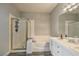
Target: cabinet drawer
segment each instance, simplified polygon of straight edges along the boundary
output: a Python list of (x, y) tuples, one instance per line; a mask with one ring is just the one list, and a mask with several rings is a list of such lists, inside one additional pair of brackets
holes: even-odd
[(61, 45), (56, 42), (53, 42), (53, 49), (52, 47), (53, 51), (53, 55), (59, 56), (61, 53)]
[(68, 49), (62, 45), (60, 43), (60, 50), (59, 48), (60, 54), (59, 52), (60, 56), (72, 56), (72, 54), (69, 49)]

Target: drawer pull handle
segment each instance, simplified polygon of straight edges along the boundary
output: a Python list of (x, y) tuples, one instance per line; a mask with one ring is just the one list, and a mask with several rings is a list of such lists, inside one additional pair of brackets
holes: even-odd
[(56, 47), (59, 48), (59, 46)]
[(59, 53), (59, 51), (56, 52)]

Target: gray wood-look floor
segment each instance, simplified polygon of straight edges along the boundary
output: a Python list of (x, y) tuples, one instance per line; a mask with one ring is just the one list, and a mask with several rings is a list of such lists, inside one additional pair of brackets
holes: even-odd
[(27, 52), (17, 52), (15, 53), (11, 53), (7, 56), (52, 56), (50, 52), (33, 52), (33, 53), (28, 55), (28, 54), (25, 53)]

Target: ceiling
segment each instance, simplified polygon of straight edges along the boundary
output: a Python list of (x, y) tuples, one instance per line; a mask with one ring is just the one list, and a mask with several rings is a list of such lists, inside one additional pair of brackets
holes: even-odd
[(36, 12), (45, 13), (49, 13), (56, 7), (57, 3), (18, 3), (14, 4), (16, 8), (20, 10), (22, 12)]

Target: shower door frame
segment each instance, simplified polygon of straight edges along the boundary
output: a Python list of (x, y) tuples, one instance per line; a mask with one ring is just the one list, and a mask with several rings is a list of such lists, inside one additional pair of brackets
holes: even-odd
[[(16, 51), (19, 52), (23, 51), (21, 52), (26, 51), (26, 49), (24, 50), (14, 50), (13, 47), (13, 33), (12, 22), (12, 18), (14, 18), (21, 19), (14, 16), (11, 14), (9, 16), (9, 51), (12, 52)], [(26, 41), (27, 43), (28, 33), (27, 34), (28, 31), (28, 25), (26, 20)], [(24, 45), (26, 46), (26, 44)], [(27, 47), (25, 47), (25, 48), (26, 48)]]

